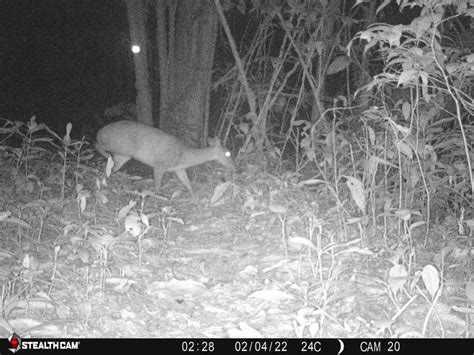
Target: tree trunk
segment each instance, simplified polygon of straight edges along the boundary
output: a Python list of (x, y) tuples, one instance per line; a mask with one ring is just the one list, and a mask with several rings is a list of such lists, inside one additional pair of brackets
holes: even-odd
[(146, 124), (154, 125), (153, 116), (153, 108), (152, 91), (150, 81), (150, 76), (148, 66), (146, 28), (145, 29), (146, 19), (145, 12), (146, 10), (144, 0), (126, 0), (129, 26), (131, 42), (132, 46), (139, 46), (141, 51), (133, 54), (134, 61), (136, 80), (135, 86), (137, 91), (136, 104), (137, 120)]
[(179, 0), (171, 1), (169, 7), (166, 0), (157, 0), (156, 8), (158, 24), (157, 33), (160, 80), (160, 127), (169, 132), (184, 138), (189, 142), (195, 145), (202, 144), (207, 136), (208, 103), (211, 83), (215, 41), (217, 32), (217, 18), (215, 10), (210, 0)]

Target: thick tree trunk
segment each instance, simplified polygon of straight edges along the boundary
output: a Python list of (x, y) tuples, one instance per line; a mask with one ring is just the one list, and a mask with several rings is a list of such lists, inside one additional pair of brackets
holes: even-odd
[[(185, 139), (195, 145), (202, 144), (207, 136), (208, 105), (211, 82), (214, 51), (217, 29), (217, 17), (212, 2), (208, 0), (175, 0), (167, 7), (167, 0), (157, 0), (157, 38), (158, 44), (160, 72), (160, 118), (161, 128)], [(167, 36), (163, 34), (165, 28), (165, 24), (169, 25), (166, 29)]]
[(136, 45), (140, 47), (140, 53), (134, 53), (134, 60), (136, 79), (136, 87), (137, 93), (136, 102), (137, 120), (146, 124), (154, 125), (152, 109), (153, 108), (152, 91), (150, 82), (150, 78), (148, 66), (146, 29), (145, 28), (146, 21), (144, 0), (126, 0), (130, 34), (131, 42), (132, 46)]

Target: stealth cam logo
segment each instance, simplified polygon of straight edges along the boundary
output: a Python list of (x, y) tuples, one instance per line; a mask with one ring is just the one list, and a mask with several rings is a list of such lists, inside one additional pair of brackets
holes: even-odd
[(9, 343), (9, 349), (12, 353), (16, 353), (21, 347), (21, 338), (15, 333), (14, 333), (8, 337)]

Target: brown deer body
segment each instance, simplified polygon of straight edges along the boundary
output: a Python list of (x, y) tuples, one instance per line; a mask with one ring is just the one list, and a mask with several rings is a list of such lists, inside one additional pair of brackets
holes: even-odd
[(203, 148), (193, 148), (177, 138), (156, 128), (132, 121), (117, 121), (98, 130), (95, 148), (105, 157), (111, 156), (114, 162), (113, 172), (118, 171), (126, 162), (132, 158), (152, 167), (154, 171), (155, 188), (158, 193), (161, 186), (162, 177), (165, 172), (174, 172), (178, 178), (194, 196), (192, 187), (186, 172), (186, 168), (194, 166), (210, 161), (216, 161), (228, 169), (235, 169), (230, 152), (223, 147), (218, 139), (209, 139), (209, 147)]

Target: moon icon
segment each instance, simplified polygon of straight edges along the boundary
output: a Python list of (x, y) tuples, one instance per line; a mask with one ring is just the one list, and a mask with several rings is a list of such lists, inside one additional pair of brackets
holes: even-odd
[(339, 355), (343, 352), (344, 348), (344, 344), (342, 340), (340, 339), (338, 339), (338, 340), (340, 344), (340, 349), (338, 353), (338, 355)]

